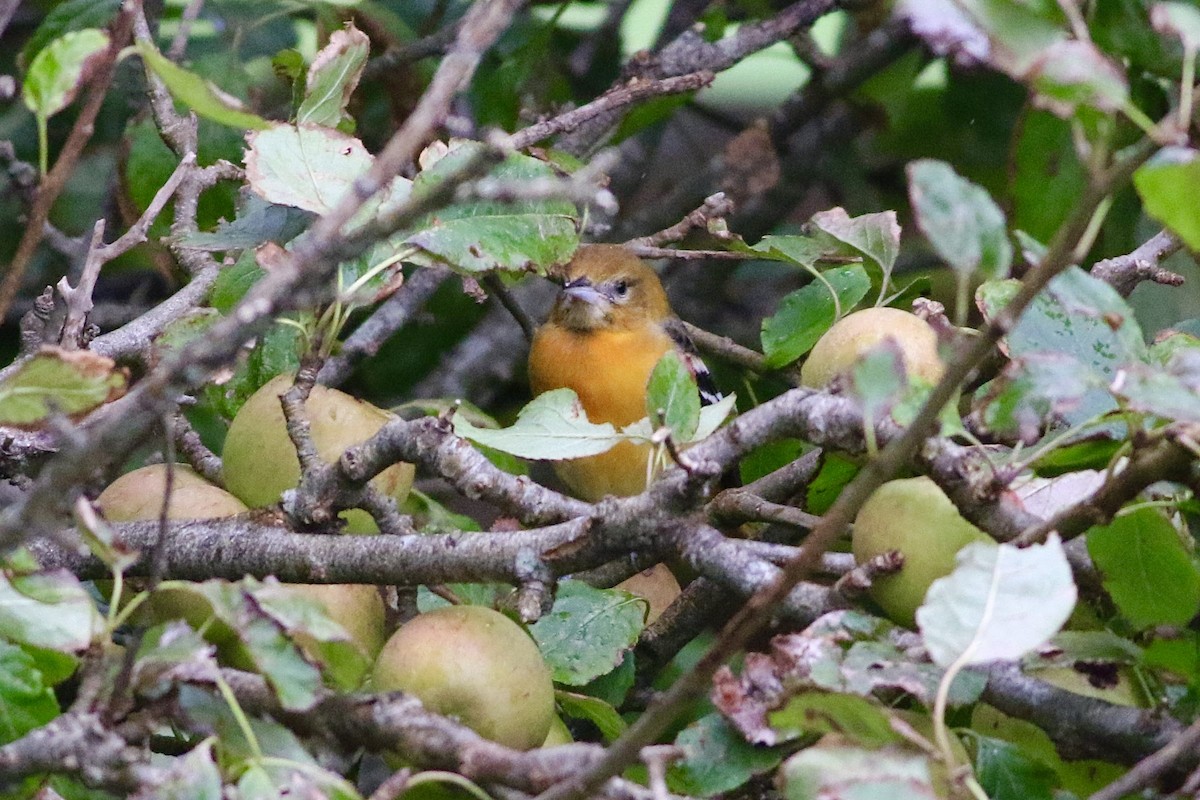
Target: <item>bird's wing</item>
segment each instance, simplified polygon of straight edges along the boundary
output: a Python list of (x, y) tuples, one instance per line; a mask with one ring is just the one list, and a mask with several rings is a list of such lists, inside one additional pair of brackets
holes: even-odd
[(676, 348), (696, 380), (702, 405), (712, 405), (723, 399), (723, 395), (717, 387), (709, 370), (698, 353), (694, 343), (680, 320), (673, 318), (664, 325), (666, 331), (676, 346)]

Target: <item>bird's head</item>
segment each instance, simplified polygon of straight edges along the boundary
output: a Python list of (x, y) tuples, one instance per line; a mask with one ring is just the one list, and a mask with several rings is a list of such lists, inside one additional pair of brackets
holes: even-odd
[(550, 316), (550, 322), (578, 332), (609, 328), (632, 328), (647, 321), (660, 322), (671, 314), (665, 292), (656, 274), (647, 264), (620, 245), (587, 245), (579, 248), (572, 260), (557, 273), (563, 284)]

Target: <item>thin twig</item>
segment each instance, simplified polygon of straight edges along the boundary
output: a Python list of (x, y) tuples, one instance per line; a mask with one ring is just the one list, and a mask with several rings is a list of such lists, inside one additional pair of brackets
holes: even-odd
[(714, 78), (714, 73), (706, 69), (695, 72), (657, 80), (637, 79), (611, 89), (590, 103), (528, 127), (514, 134), (511, 138), (512, 147), (519, 150), (562, 132), (574, 130), (587, 121), (630, 104), (654, 97), (693, 91), (708, 85)]
[(1087, 800), (1115, 800), (1135, 793), (1152, 785), (1156, 779), (1176, 765), (1181, 758), (1188, 757), (1194, 760), (1200, 744), (1200, 721), (1196, 721), (1166, 746), (1137, 763), (1133, 768), (1119, 778), (1091, 795)]
[(531, 342), (536, 328), (536, 324), (526, 311), (520, 305), (504, 285), (499, 276), (494, 273), (490, 273), (484, 276), (482, 283), (487, 289), (504, 307), (510, 313), (521, 329), (527, 341)]
[(677, 223), (654, 234), (633, 239), (625, 243), (628, 247), (660, 248), (664, 245), (681, 241), (694, 229), (707, 227), (712, 220), (721, 219), (734, 211), (734, 204), (723, 191), (708, 196), (700, 206), (687, 214)]
[(1181, 286), (1184, 282), (1183, 276), (1160, 267), (1161, 261), (1178, 251), (1182, 246), (1181, 239), (1164, 229), (1127, 255), (1102, 260), (1093, 265), (1091, 272), (1093, 276), (1110, 284), (1123, 296), (1128, 297), (1141, 282), (1148, 281), (1170, 286)]
[(204, 5), (204, 0), (190, 0), (180, 16), (179, 27), (166, 53), (166, 57), (173, 62), (181, 59), (185, 52), (192, 25), (198, 17)]
[(83, 93), (85, 100), (74, 125), (54, 164), (39, 185), (25, 225), (23, 234), (0, 287), (0, 319), (4, 318), (19, 290), (26, 270), (42, 239), (50, 210), (64, 188), (93, 133), (95, 121), (115, 74), (118, 56), (130, 39), (134, 14), (132, 5), (126, 4), (122, 8), (112, 28), (109, 46), (101, 58), (96, 61), (94, 74)]
[(77, 285), (72, 287), (66, 277), (61, 278), (56, 287), (66, 306), (66, 312), (60, 339), (60, 343), (64, 349), (71, 350), (78, 349), (83, 346), (83, 335), (88, 315), (93, 307), (92, 293), (101, 268), (105, 262), (97, 256), (101, 248), (105, 229), (105, 220), (101, 217), (94, 225), (87, 256)]

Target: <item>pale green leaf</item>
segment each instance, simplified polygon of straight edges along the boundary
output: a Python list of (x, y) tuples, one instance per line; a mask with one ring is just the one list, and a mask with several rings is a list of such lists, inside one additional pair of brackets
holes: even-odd
[(453, 423), (456, 434), (473, 442), (524, 458), (539, 460), (555, 460), (577, 458), (603, 453), (627, 438), (609, 423), (595, 424), (590, 422), (575, 392), (570, 389), (564, 388), (542, 393), (522, 409), (515, 423), (508, 428), (494, 429), (474, 426), (464, 415), (455, 414)]
[(650, 418), (670, 429), (672, 437), (677, 443), (691, 441), (698, 427), (701, 403), (696, 380), (678, 353), (670, 349), (660, 359), (652, 371), (647, 384), (646, 409)]
[(783, 795), (787, 800), (935, 800), (939, 796), (932, 784), (928, 757), (896, 751), (883, 751), (841, 746), (810, 747), (791, 757), (783, 765), (780, 776)]
[(64, 571), (55, 571), (18, 575), (0, 574), (0, 638), (41, 648), (74, 654), (88, 647), (94, 637), (104, 627), (89, 593), (74, 576)]
[(947, 162), (924, 159), (909, 163), (907, 170), (910, 197), (918, 225), (940, 257), (958, 273), (968, 276), (979, 275), (988, 279), (1002, 278), (1008, 275), (1012, 259), (1012, 248), (1007, 236), (1004, 214), (986, 191), (957, 174)]
[(1078, 593), (1058, 535), (1052, 535), (1046, 543), (1023, 549), (1006, 544), (973, 543), (959, 551), (955, 571), (933, 583), (915, 617), (933, 662), (946, 668), (956, 663), (976, 664), (999, 659), (1016, 659), (1043, 644), (1059, 631), (1072, 612)]
[(597, 589), (577, 580), (561, 581), (552, 611), (530, 626), (530, 631), (551, 671), (555, 682), (572, 686), (581, 686), (615, 669), (621, 662), (625, 654), (636, 642), (644, 626), (645, 601), (624, 591)]
[(50, 117), (67, 107), (73, 101), (86, 77), (88, 62), (109, 47), (109, 36), (99, 29), (83, 29), (69, 32), (51, 42), (37, 53), (26, 75), (23, 86), (23, 100), (29, 109), (43, 119)]
[(370, 42), (366, 35), (357, 29), (351, 21), (346, 28), (332, 32), (328, 42), (315, 57), (308, 71), (305, 94), (297, 113), (297, 122), (336, 127), (342, 120), (351, 95), (358, 83), (369, 52)]
[(223, 94), (204, 78), (175, 64), (160, 53), (147, 41), (138, 42), (137, 48), (144, 61), (161, 79), (174, 98), (201, 116), (223, 125), (239, 129), (260, 130), (269, 127), (270, 123), (261, 117), (240, 107), (234, 99)]
[(1200, 183), (1200, 161), (1196, 150), (1180, 147), (1167, 147), (1159, 151), (1154, 157), (1135, 172), (1133, 178), (1134, 185), (1144, 204), (1146, 213), (1172, 230), (1193, 250), (1200, 249), (1200, 195), (1195, 190)]

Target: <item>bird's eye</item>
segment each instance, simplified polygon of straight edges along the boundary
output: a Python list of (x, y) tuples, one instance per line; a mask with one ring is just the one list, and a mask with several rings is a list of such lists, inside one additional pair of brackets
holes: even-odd
[(615, 282), (614, 289), (616, 296), (623, 297), (627, 295), (629, 287), (627, 281), (623, 280)]

